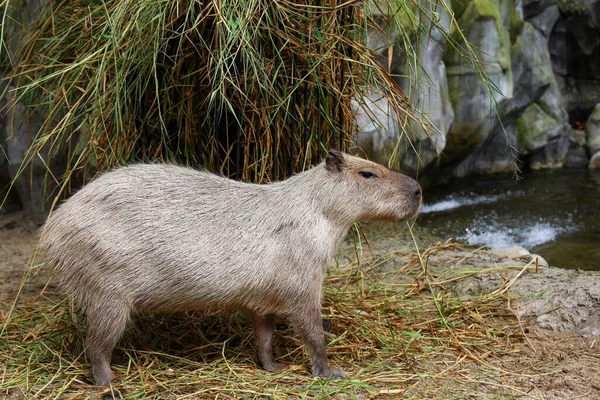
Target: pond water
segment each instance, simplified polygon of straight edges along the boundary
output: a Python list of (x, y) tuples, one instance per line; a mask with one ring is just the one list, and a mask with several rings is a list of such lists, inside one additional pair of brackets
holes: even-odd
[(521, 246), (544, 257), (551, 266), (571, 269), (600, 270), (600, 171), (576, 170), (554, 170), (550, 171), (533, 171), (522, 174), (518, 181), (513, 175), (463, 179), (424, 191), (424, 203), (417, 224), (435, 235), (460, 239), (474, 245), (486, 245), (491, 248)]

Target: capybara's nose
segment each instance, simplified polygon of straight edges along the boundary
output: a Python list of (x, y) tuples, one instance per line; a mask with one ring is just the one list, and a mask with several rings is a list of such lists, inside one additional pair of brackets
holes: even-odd
[(422, 196), (422, 192), (420, 186), (414, 191), (414, 195), (415, 199), (420, 200)]
[(412, 187), (408, 190), (412, 191), (413, 198), (418, 201), (421, 201), (422, 195), (422, 189), (420, 185), (414, 180), (412, 180)]

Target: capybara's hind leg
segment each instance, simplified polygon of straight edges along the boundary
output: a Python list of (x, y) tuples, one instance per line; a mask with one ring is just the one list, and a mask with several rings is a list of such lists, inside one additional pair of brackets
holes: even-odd
[(102, 310), (96, 310), (87, 313), (88, 329), (88, 334), (86, 339), (87, 351), (89, 358), (93, 375), (97, 385), (102, 386), (108, 385), (115, 377), (110, 367), (111, 354), (117, 342), (120, 338), (126, 327), (129, 317), (129, 310), (123, 309), (122, 304), (118, 306), (111, 306), (103, 304)]
[(285, 367), (286, 364), (275, 362), (273, 357), (272, 342), (275, 316), (272, 314), (268, 314), (264, 316), (259, 315), (252, 312), (252, 315), (255, 328), (255, 333), (258, 350), (258, 355), (263, 368), (268, 371), (274, 371), (279, 370)]

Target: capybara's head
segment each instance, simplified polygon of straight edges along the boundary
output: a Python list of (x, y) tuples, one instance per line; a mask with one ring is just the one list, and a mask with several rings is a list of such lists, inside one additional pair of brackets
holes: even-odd
[(422, 197), (422, 191), (420, 185), (413, 179), (396, 171), (391, 170), (379, 164), (334, 150), (330, 150), (325, 161), (325, 167), (336, 186), (343, 188), (341, 195), (347, 197), (347, 207), (356, 211), (357, 219), (372, 220), (383, 220), (398, 221), (412, 218), (417, 215), (421, 205)]

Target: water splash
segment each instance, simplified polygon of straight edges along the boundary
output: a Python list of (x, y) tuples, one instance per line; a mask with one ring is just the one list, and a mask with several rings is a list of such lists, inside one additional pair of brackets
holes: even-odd
[(477, 224), (474, 228), (466, 230), (467, 234), (461, 238), (474, 245), (486, 245), (492, 249), (519, 246), (530, 250), (534, 247), (541, 244), (553, 241), (561, 234), (565, 233), (567, 229), (558, 225), (546, 222), (540, 222), (529, 226), (519, 227), (509, 227), (498, 222)]
[(600, 271), (600, 211), (598, 200), (600, 196), (600, 171), (555, 170), (551, 171), (530, 171), (518, 182), (506, 176), (480, 177), (453, 181), (449, 184), (433, 188), (424, 194), (426, 202), (416, 223), (438, 237), (462, 239), (476, 245), (486, 245), (492, 248), (522, 246), (544, 257), (551, 265), (566, 268), (577, 268)]
[(450, 196), (446, 199), (432, 204), (424, 204), (421, 208), (420, 213), (424, 214), (447, 211), (466, 206), (485, 204), (493, 203), (508, 197), (517, 197), (524, 194), (521, 192), (509, 192), (511, 191), (500, 194), (486, 195)]
[[(485, 245), (493, 249), (498, 248), (519, 246), (530, 250), (535, 246), (554, 241), (560, 235), (569, 231), (565, 226), (564, 220), (548, 219), (530, 220), (516, 216), (503, 203), (527, 196), (527, 191), (515, 191), (509, 190), (501, 193), (485, 194), (462, 193), (447, 196), (438, 202), (424, 205), (421, 210), (421, 214), (429, 214), (437, 216), (470, 213), (464, 222), (468, 221), (465, 235), (457, 234), (455, 237), (474, 245)], [(454, 221), (446, 220), (446, 231), (453, 231)], [(461, 208), (460, 212), (455, 210)]]

